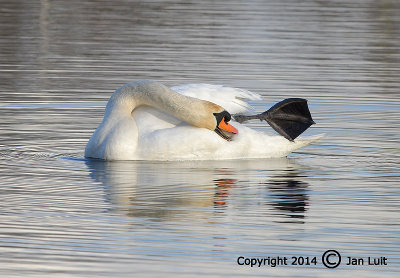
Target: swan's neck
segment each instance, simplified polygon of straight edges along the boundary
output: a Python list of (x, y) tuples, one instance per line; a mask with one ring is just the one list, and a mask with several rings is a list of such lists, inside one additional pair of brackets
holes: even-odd
[(148, 81), (137, 81), (129, 83), (115, 91), (111, 97), (107, 105), (105, 118), (124, 117), (130, 117), (133, 110), (142, 105), (148, 105), (162, 110), (194, 126), (206, 128), (214, 130), (216, 122), (211, 111), (217, 112), (223, 108), (213, 103), (194, 98), (181, 95), (165, 86), (159, 83)]

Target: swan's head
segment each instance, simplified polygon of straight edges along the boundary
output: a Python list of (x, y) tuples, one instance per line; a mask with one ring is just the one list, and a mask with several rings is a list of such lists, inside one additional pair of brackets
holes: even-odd
[(188, 122), (197, 127), (204, 128), (214, 131), (220, 136), (227, 141), (231, 141), (234, 135), (238, 134), (238, 130), (233, 126), (229, 122), (232, 118), (230, 113), (226, 111), (223, 107), (211, 102), (202, 100), (197, 100), (200, 102), (195, 105), (195, 109), (191, 110), (191, 113), (184, 120)]
[(224, 139), (228, 141), (231, 141), (233, 136), (238, 133), (238, 130), (228, 122), (232, 119), (230, 113), (225, 110), (221, 112), (212, 114), (215, 116), (216, 122), (216, 126), (214, 130), (214, 131)]

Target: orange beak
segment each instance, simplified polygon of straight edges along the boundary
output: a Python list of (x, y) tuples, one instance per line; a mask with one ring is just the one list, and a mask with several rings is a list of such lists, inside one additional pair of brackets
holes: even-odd
[(225, 116), (221, 121), (219, 125), (218, 124), (218, 128), (219, 128), (226, 131), (231, 133), (238, 134), (238, 130), (233, 126), (230, 124), (226, 122), (225, 121)]

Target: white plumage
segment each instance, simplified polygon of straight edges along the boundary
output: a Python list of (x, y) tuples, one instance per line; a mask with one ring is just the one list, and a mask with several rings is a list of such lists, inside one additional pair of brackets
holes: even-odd
[(223, 107), (232, 114), (243, 114), (254, 109), (245, 101), (247, 100), (259, 100), (262, 98), (259, 94), (242, 89), (229, 87), (221, 85), (203, 84), (187, 84), (183, 85), (171, 87), (171, 89), (183, 95), (197, 98), (215, 103)]
[[(158, 83), (149, 83), (152, 87), (151, 94), (160, 94), (152, 100), (153, 106), (143, 105), (138, 106), (135, 97), (142, 100), (143, 96), (138, 96), (137, 92), (130, 93), (131, 89), (137, 83), (129, 83), (116, 91), (108, 103), (103, 121), (92, 136), (86, 147), (85, 156), (109, 160), (212, 160), (284, 157), (294, 150), (319, 139), (315, 138), (306, 140), (297, 139), (293, 143), (281, 136), (272, 136), (252, 129), (231, 120), (232, 125), (239, 131), (232, 141), (226, 141), (213, 131), (209, 129), (196, 127), (182, 120), (192, 121), (191, 116), (186, 114), (181, 117), (180, 112), (184, 109), (181, 105), (191, 106), (190, 112), (197, 113), (195, 99), (189, 99), (187, 103), (185, 98), (183, 103), (171, 92), (171, 97), (168, 88), (164, 87), (157, 88)], [(259, 100), (259, 95), (245, 90), (216, 85), (200, 84), (190, 84), (170, 88), (181, 95), (209, 101), (222, 107), (231, 114), (244, 113), (251, 108), (244, 99)], [(174, 99), (173, 108), (168, 112), (161, 110), (161, 105), (164, 110), (170, 109), (166, 106), (170, 98)], [(146, 83), (139, 90), (147, 90)], [(146, 92), (145, 97), (149, 96)]]

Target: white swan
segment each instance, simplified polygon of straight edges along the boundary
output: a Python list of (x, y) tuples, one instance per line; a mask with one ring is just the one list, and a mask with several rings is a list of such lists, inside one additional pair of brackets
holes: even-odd
[(232, 126), (229, 122), (231, 114), (246, 112), (251, 107), (242, 99), (260, 99), (259, 95), (243, 90), (220, 86), (201, 84), (195, 84), (169, 88), (159, 83), (148, 81), (135, 81), (127, 84), (116, 90), (108, 101), (105, 112), (104, 119), (91, 137), (85, 149), (85, 157), (109, 160), (202, 160), (254, 158), (284, 157), (294, 150), (320, 138), (290, 142), (281, 136), (272, 136), (256, 131), (236, 122)]

